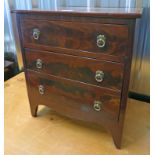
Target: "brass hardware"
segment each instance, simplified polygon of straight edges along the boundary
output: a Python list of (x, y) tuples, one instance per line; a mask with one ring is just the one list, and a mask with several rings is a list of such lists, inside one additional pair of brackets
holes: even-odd
[(101, 101), (96, 101), (95, 99), (94, 103), (94, 107), (93, 105), (95, 111), (101, 111), (101, 107), (102, 103)]
[(105, 46), (106, 42), (106, 37), (103, 35), (98, 35), (97, 38), (97, 45), (99, 48), (103, 48)]
[(44, 91), (44, 86), (43, 85), (39, 85), (39, 92), (42, 96), (43, 95), (45, 90)]
[(98, 82), (102, 82), (104, 78), (104, 72), (103, 71), (97, 70), (95, 76), (95, 80)]
[(34, 28), (33, 31), (33, 38), (36, 40), (38, 40), (40, 35), (40, 30), (36, 28)]
[(36, 62), (36, 68), (41, 69), (42, 67), (42, 65), (43, 63), (41, 59), (37, 59)]

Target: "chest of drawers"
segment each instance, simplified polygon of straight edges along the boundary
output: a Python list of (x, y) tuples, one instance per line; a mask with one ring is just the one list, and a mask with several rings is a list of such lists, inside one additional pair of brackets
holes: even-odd
[(141, 14), (141, 10), (132, 9), (128, 12), (123, 9), (100, 9), (88, 10), (79, 8), (74, 10), (73, 9), (69, 11), (61, 9), (53, 11), (16, 10), (12, 11), (16, 16), (17, 24), (22, 52), (23, 61), (29, 99), (32, 116), (37, 116), (37, 111), (38, 105), (47, 105), (53, 110), (68, 117), (101, 125), (111, 132), (115, 144), (117, 148), (121, 148), (121, 140), (128, 92), (132, 54), (133, 43), (135, 23), (136, 18), (139, 18)]

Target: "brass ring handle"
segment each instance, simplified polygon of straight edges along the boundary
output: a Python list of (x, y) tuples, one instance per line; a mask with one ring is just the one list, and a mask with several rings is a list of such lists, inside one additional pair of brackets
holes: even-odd
[(34, 28), (33, 31), (33, 38), (36, 40), (38, 40), (40, 35), (40, 30), (36, 28)]
[(43, 64), (43, 63), (41, 59), (37, 59), (36, 62), (36, 67), (37, 69), (41, 69)]
[(100, 101), (96, 101), (95, 99), (94, 103), (94, 107), (93, 105), (95, 111), (101, 111), (102, 102)]
[(97, 70), (95, 76), (95, 80), (98, 82), (102, 82), (104, 78), (104, 72), (103, 71)]
[(45, 91), (44, 86), (42, 85), (40, 85), (38, 86), (39, 92), (42, 96), (43, 95)]
[(97, 45), (99, 48), (103, 48), (104, 47), (106, 43), (106, 39), (105, 35), (98, 35), (97, 38)]

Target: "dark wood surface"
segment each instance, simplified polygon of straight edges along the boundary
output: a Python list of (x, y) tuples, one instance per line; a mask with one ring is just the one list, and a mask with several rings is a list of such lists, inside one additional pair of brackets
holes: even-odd
[(135, 18), (133, 19), (140, 17), (142, 13), (142, 9), (134, 8), (126, 9), (128, 8), (100, 8), (82, 7), (58, 7), (56, 10), (52, 9), (42, 9), (24, 10), (12, 10), (12, 13), (29, 14), (39, 14), (39, 13), (47, 15), (49, 14), (52, 15), (59, 14), (70, 16), (92, 16), (96, 17), (117, 18)]
[[(131, 66), (135, 19), (141, 16), (141, 10), (133, 9), (129, 10), (121, 9), (97, 9), (91, 10), (81, 9), (66, 11), (68, 8), (64, 11), (61, 7), (61, 10), (55, 11), (43, 11), (25, 10), (11, 11), (16, 14), (19, 33), (25, 70), (25, 75), (27, 83), (28, 93), (32, 116), (36, 116), (38, 105), (43, 104), (49, 106), (54, 110), (71, 118), (87, 121), (99, 124), (103, 126), (111, 132), (115, 144), (117, 148), (121, 148), (121, 143), (125, 113)], [(106, 83), (101, 84), (100, 86), (90, 81), (86, 84), (85, 79), (90, 80), (89, 76), (84, 73), (86, 72), (80, 70), (81, 76), (77, 74), (78, 79), (77, 80), (75, 72), (79, 72), (79, 67), (90, 68), (92, 76), (97, 67), (100, 67), (110, 73), (111, 77), (107, 79)], [(104, 50), (98, 49), (96, 46), (96, 35), (100, 34), (101, 32), (106, 34), (108, 40)], [(34, 69), (35, 62), (33, 61), (39, 56), (41, 56), (47, 64), (52, 63), (52, 68), (47, 67), (43, 69), (43, 71)], [(94, 111), (92, 107), (94, 99), (102, 100), (104, 103), (101, 111), (99, 112)], [(32, 40), (32, 28), (37, 28), (41, 29), (40, 40), (36, 41)], [(42, 84), (46, 86), (45, 94), (41, 96), (38, 92), (38, 85)], [(116, 78), (120, 79), (117, 83), (115, 80)], [(63, 71), (68, 69), (68, 74)], [(55, 68), (61, 68), (54, 71)], [(76, 59), (72, 59), (76, 55)], [(60, 66), (56, 64), (64, 64)], [(52, 54), (52, 58), (47, 58), (51, 56)], [(115, 81), (113, 84), (112, 80)], [(74, 67), (76, 71), (73, 70)]]
[[(87, 115), (91, 115), (91, 111), (94, 111), (94, 113), (104, 113), (101, 115), (106, 115), (111, 118), (111, 117), (116, 120), (118, 119), (119, 106), (120, 98), (119, 96), (112, 95), (112, 93), (108, 93), (106, 92), (101, 88), (94, 87), (81, 83), (76, 82), (76, 83), (70, 80), (50, 75), (43, 74), (29, 70), (27, 73), (29, 81), (30, 93), (34, 92), (36, 97), (34, 97), (38, 100), (37, 104), (48, 104), (52, 109), (52, 103), (55, 102), (55, 101), (57, 97), (57, 109), (60, 109), (60, 106), (63, 110), (62, 104), (64, 103), (60, 102), (59, 101), (59, 96), (60, 98), (64, 96), (65, 100), (69, 99), (76, 100), (73, 102), (76, 102), (83, 105), (82, 107), (81, 105), (81, 110), (86, 112), (90, 114)], [(96, 112), (93, 108), (94, 102), (95, 100), (103, 102), (102, 103), (102, 108), (100, 112)], [(42, 96), (39, 92), (39, 88), (38, 90), (39, 85), (44, 85), (45, 92)], [(69, 115), (65, 110), (69, 106), (67, 104), (65, 109), (64, 108), (64, 113), (65, 115)], [(73, 103), (72, 113), (74, 113), (74, 110), (77, 110)], [(55, 98), (55, 100), (54, 101), (51, 99)], [(79, 116), (77, 117), (80, 117), (80, 113)]]
[[(90, 84), (96, 85), (102, 87), (106, 87), (110, 89), (114, 89), (119, 91), (120, 93), (121, 91), (123, 74), (123, 70), (124, 68), (123, 64), (106, 61), (104, 61), (82, 57), (73, 56), (64, 54), (60, 54), (49, 52), (44, 51), (26, 50), (25, 54), (26, 58), (26, 60), (27, 68), (41, 72), (50, 74), (55, 75), (60, 77), (64, 77), (70, 79), (79, 81)], [(95, 79), (96, 71), (98, 70), (103, 71), (104, 73), (104, 77), (102, 82), (97, 82)], [(43, 64), (41, 69), (37, 69), (36, 67), (36, 63), (37, 59), (41, 59)]]
[[(21, 26), (22, 30), (23, 42), (24, 47), (28, 48), (32, 46), (33, 45), (37, 47), (38, 49), (37, 45), (41, 45), (50, 47), (54, 47), (68, 49), (84, 51), (99, 53), (102, 53), (107, 55), (122, 56), (126, 56), (127, 54), (128, 32), (128, 27), (124, 25), (105, 24), (91, 23), (69, 22), (68, 20), (67, 22), (63, 21), (49, 21), (39, 20), (21, 19)], [(98, 47), (96, 41), (97, 43), (97, 36), (99, 35), (105, 35), (106, 39), (106, 42), (105, 47), (101, 48)], [(40, 36), (38, 40), (33, 39), (33, 29), (37, 27), (40, 31)]]

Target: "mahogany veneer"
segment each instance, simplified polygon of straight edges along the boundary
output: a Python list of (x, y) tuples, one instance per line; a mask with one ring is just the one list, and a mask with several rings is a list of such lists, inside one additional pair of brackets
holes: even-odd
[(16, 14), (17, 24), (20, 38), (28, 92), (32, 116), (37, 116), (37, 109), (40, 104), (46, 105), (52, 108), (53, 110), (71, 118), (94, 123), (101, 125), (111, 132), (115, 144), (117, 148), (121, 147), (122, 132), (128, 93), (132, 54), (135, 20), (141, 16), (141, 10), (133, 9), (127, 11), (124, 9), (91, 9), (88, 11), (84, 8), (65, 8), (71, 11), (65, 11), (63, 7), (56, 11), (22, 10), (15, 10), (11, 12)]

